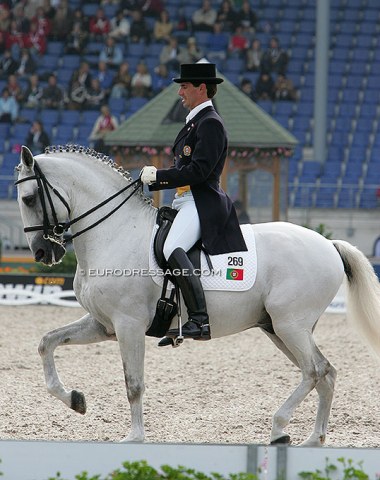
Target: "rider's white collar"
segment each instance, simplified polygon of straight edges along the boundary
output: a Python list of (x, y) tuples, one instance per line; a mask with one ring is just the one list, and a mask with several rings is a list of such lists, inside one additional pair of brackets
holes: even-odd
[(197, 114), (203, 109), (210, 106), (213, 106), (211, 99), (206, 101), (200, 104), (190, 111), (186, 118), (186, 124)]

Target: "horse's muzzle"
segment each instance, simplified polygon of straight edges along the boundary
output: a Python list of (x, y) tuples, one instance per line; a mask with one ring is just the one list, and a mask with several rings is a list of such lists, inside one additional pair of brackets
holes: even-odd
[(36, 262), (40, 262), (50, 266), (60, 262), (66, 252), (64, 246), (58, 243), (49, 241), (48, 239), (44, 239), (41, 235), (32, 242), (31, 249), (33, 254)]

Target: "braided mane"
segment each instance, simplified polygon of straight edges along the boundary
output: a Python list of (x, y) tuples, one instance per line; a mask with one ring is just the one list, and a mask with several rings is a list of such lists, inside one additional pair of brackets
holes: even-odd
[[(52, 145), (45, 148), (45, 154), (68, 153), (82, 154), (101, 162), (111, 168), (117, 173), (123, 177), (129, 183), (133, 181), (129, 171), (118, 165), (112, 158), (89, 147), (84, 147), (79, 145), (73, 144), (67, 144), (65, 145)], [(143, 200), (150, 205), (152, 205), (152, 199), (144, 194), (142, 188), (138, 193)]]

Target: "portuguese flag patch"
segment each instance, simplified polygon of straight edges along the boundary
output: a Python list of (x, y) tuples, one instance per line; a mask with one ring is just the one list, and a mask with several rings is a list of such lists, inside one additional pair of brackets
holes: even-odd
[(226, 278), (227, 280), (242, 281), (244, 276), (244, 269), (230, 268), (228, 268), (226, 272)]

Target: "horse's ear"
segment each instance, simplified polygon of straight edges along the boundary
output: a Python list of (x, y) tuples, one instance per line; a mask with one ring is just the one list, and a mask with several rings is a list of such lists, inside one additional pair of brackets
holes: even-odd
[(33, 169), (34, 163), (34, 158), (29, 148), (23, 145), (21, 148), (21, 161), (24, 166), (29, 169)]

